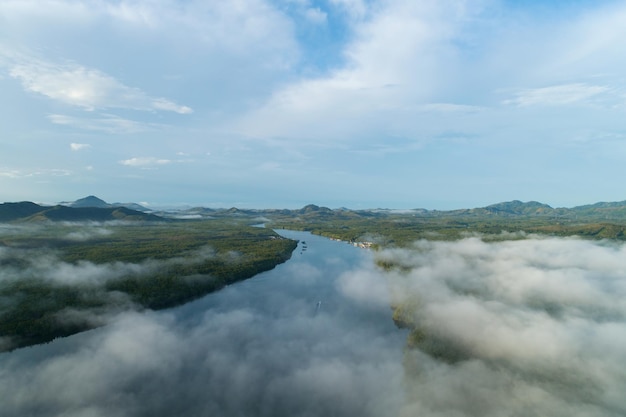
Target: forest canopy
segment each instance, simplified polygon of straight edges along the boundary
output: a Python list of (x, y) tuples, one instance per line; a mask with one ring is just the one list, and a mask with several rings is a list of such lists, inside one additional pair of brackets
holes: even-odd
[(259, 228), (231, 220), (110, 223), (53, 223), (0, 226), (0, 351), (45, 342), (104, 324), (117, 313), (130, 309), (162, 309), (182, 304), (229, 284), (251, 277), (289, 259), (298, 242), (281, 237), (270, 229)]

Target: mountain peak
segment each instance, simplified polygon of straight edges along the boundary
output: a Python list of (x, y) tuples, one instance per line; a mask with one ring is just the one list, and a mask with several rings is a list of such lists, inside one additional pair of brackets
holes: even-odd
[(308, 204), (298, 211), (301, 213), (322, 212), (332, 212), (332, 210), (326, 207), (321, 207), (314, 204)]
[(71, 207), (86, 207), (107, 208), (111, 206), (103, 200), (95, 196), (91, 195), (84, 198), (79, 199), (71, 203)]
[(516, 200), (494, 204), (485, 207), (486, 210), (493, 213), (500, 213), (520, 215), (537, 214), (544, 214), (547, 212), (553, 211), (552, 207), (546, 204), (535, 201), (524, 202), (517, 200)]

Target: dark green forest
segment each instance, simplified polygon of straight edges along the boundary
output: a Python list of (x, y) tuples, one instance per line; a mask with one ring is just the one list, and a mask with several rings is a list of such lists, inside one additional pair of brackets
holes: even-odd
[(371, 241), (377, 246), (406, 246), (419, 239), (436, 240), (454, 240), (478, 234), (485, 240), (504, 240), (518, 238), (523, 238), (524, 234), (537, 234), (553, 236), (578, 236), (582, 238), (626, 240), (626, 220), (598, 221), (594, 219), (563, 219), (544, 217), (521, 216), (511, 217), (488, 216), (428, 217), (409, 214), (390, 214), (382, 216), (354, 216), (340, 213), (323, 219), (312, 217), (301, 217), (297, 218), (285, 217), (276, 220), (272, 225), (273, 227), (309, 231), (316, 234), (349, 242)]
[(253, 276), (288, 260), (298, 243), (281, 237), (269, 229), (255, 227), (232, 219), (220, 220), (110, 223), (100, 224), (47, 222), (42, 224), (12, 225), (0, 230), (0, 351), (52, 340), (106, 323), (110, 315), (130, 309), (162, 309), (182, 304), (230, 284)]

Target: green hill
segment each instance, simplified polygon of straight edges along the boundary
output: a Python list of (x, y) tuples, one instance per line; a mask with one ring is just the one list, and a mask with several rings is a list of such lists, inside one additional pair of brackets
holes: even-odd
[(18, 202), (16, 203), (6, 203), (0, 204), (0, 222), (9, 222), (20, 219), (26, 218), (44, 210), (45, 208), (34, 203), (30, 202)]
[(115, 220), (138, 221), (160, 221), (165, 219), (158, 216), (123, 207), (108, 207), (104, 208), (92, 207), (71, 207), (59, 205), (55, 206), (43, 206), (30, 202), (21, 202), (19, 203), (6, 203), (0, 204), (0, 222), (15, 222), (60, 221), (110, 221)]
[(74, 208), (85, 207), (108, 208), (112, 206), (103, 200), (95, 196), (91, 195), (84, 198), (76, 200), (69, 205)]

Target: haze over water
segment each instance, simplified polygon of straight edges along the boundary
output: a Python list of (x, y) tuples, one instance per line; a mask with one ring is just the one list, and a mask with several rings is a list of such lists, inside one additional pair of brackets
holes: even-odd
[[(175, 309), (157, 312), (130, 312), (121, 314), (107, 326), (50, 343), (0, 354), (0, 392), (2, 396), (2, 416), (207, 416), (432, 416), (487, 417), (526, 415), (581, 417), (617, 417), (625, 414), (626, 375), (621, 365), (626, 359), (626, 246), (618, 242), (513, 234), (505, 235), (512, 240), (488, 243), (475, 236), (453, 241), (419, 241), (407, 248), (389, 248), (376, 253), (376, 259), (397, 267), (385, 272), (373, 265), (372, 252), (301, 232), (282, 231), (286, 236), (302, 240), (291, 259), (277, 268)], [(396, 328), (391, 319), (391, 301), (404, 307), (419, 334), (410, 334), (419, 349), (405, 350), (407, 332)], [(95, 266), (88, 270), (99, 275), (111, 266)]]
[(168, 311), (124, 314), (111, 325), (51, 343), (0, 355), (0, 391), (4, 392), (3, 415), (8, 416), (170, 416), (175, 415), (198, 416), (377, 416), (397, 414), (402, 404), (402, 354), (406, 333), (397, 329), (392, 320), (385, 282), (358, 272), (362, 268), (370, 269), (372, 258), (368, 251), (305, 233), (281, 231), (285, 236), (306, 241), (306, 249), (301, 242), (291, 260), (270, 271), (178, 308)]

